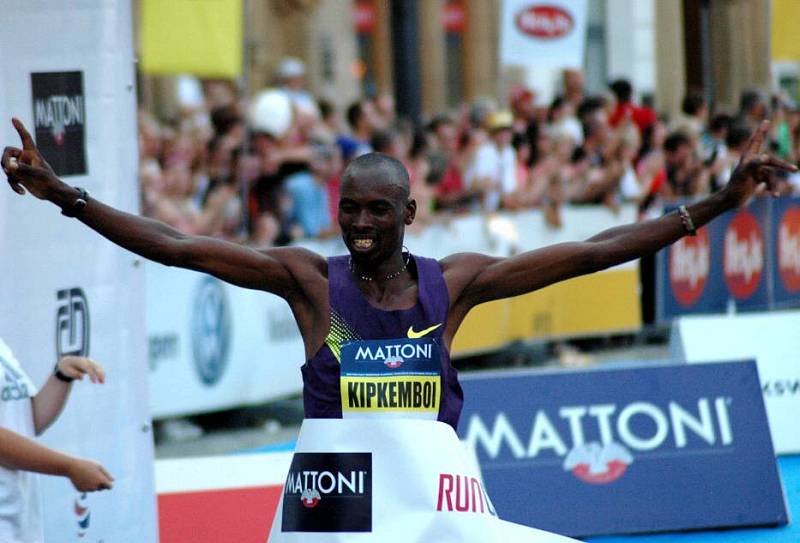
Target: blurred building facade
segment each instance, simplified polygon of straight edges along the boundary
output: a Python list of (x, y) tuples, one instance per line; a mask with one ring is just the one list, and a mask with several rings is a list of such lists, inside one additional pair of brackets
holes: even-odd
[[(414, 53), (417, 73), (420, 115), (425, 116), (453, 109), (465, 101), (487, 96), (503, 102), (512, 83), (526, 82), (546, 101), (558, 91), (560, 81), (557, 74), (541, 73), (530, 78), (498, 65), (501, 0), (245, 0), (245, 78), (239, 83), (251, 93), (273, 84), (275, 69), (285, 56), (296, 57), (306, 62), (309, 91), (343, 108), (361, 95), (397, 94), (399, 73), (408, 78), (409, 62), (398, 63), (398, 56)], [(587, 92), (604, 92), (610, 79), (624, 77), (632, 82), (639, 98), (649, 98), (658, 110), (672, 114), (679, 112), (681, 99), (688, 90), (702, 90), (712, 102), (734, 108), (742, 89), (756, 87), (768, 89), (770, 82), (770, 0), (590, 0), (584, 70)], [(142, 101), (168, 110), (170, 82), (159, 78), (142, 78)], [(413, 19), (398, 24), (397, 16)], [(397, 96), (400, 106), (407, 96)]]

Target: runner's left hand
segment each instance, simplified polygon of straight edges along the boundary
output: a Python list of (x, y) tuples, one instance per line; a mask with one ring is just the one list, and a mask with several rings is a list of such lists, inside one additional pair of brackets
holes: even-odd
[(770, 125), (769, 121), (763, 121), (746, 145), (745, 150), (727, 185), (723, 190), (734, 207), (745, 206), (752, 196), (758, 192), (767, 191), (774, 196), (778, 196), (776, 173), (780, 171), (791, 172), (796, 172), (798, 168), (792, 164), (774, 157), (763, 150), (765, 139)]

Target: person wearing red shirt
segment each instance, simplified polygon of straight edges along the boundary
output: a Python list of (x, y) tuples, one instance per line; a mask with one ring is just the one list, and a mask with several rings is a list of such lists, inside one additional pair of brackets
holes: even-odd
[(634, 104), (632, 100), (633, 89), (630, 82), (622, 78), (611, 83), (610, 87), (617, 100), (617, 105), (609, 120), (612, 127), (616, 128), (626, 120), (632, 121), (637, 127), (641, 135), (647, 127), (656, 122), (657, 118), (656, 112), (650, 108)]

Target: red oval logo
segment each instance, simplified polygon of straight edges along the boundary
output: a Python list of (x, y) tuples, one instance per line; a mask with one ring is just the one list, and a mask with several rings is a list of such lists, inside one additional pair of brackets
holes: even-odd
[(734, 218), (728, 226), (724, 236), (723, 259), (724, 278), (729, 290), (735, 298), (741, 300), (749, 298), (758, 288), (762, 275), (765, 263), (765, 251), (763, 237), (759, 223), (753, 214), (746, 210), (742, 210)]
[(546, 5), (534, 5), (518, 12), (515, 18), (515, 23), (518, 29), (523, 33), (536, 38), (545, 39), (554, 39), (563, 37), (571, 32), (574, 27), (574, 20), (571, 14), (558, 6)]
[(464, 5), (460, 2), (447, 2), (442, 9), (442, 22), (445, 32), (452, 33), (460, 33), (464, 32), (466, 25), (466, 15)]
[(374, 32), (377, 22), (377, 15), (375, 7), (371, 2), (357, 1), (353, 6), (353, 15), (354, 25), (357, 33), (370, 33)]
[(572, 471), (573, 474), (584, 482), (592, 484), (608, 484), (618, 479), (624, 474), (627, 469), (628, 465), (621, 461), (617, 460), (613, 460), (607, 463), (605, 471), (598, 473), (592, 473), (588, 464), (581, 464), (575, 467)]
[(800, 207), (793, 206), (784, 213), (778, 226), (777, 247), (777, 256), (779, 273), (784, 287), (790, 293), (800, 293)]
[(608, 484), (618, 479), (623, 475), (634, 460), (632, 454), (621, 444), (613, 441), (605, 444), (601, 444), (597, 442), (584, 443), (573, 447), (564, 459), (563, 466), (564, 470), (572, 472), (578, 479), (590, 484)]
[(711, 252), (709, 238), (706, 228), (702, 228), (697, 231), (697, 236), (685, 236), (671, 246), (669, 252), (669, 278), (673, 294), (678, 303), (685, 307), (693, 305), (701, 296), (705, 287), (710, 271)]

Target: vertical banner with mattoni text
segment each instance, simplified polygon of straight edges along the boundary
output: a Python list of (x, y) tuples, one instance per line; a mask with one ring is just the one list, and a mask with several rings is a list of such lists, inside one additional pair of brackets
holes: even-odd
[[(81, 495), (65, 477), (39, 477), (45, 541), (49, 543), (119, 541), (156, 542), (157, 531), (144, 327), (143, 270), (135, 256), (113, 245), (76, 220), (63, 217), (55, 206), (27, 195), (21, 198), (2, 183), (0, 190), (0, 292), (0, 333), (37, 385), (43, 385), (59, 355), (86, 355), (100, 362), (108, 372), (106, 385), (76, 382), (63, 414), (41, 438), (43, 444), (71, 455), (98, 461), (116, 478), (112, 491)], [(47, 160), (66, 183), (85, 188), (93, 198), (136, 214), (138, 207), (135, 81), (130, 2), (121, 0), (77, 0), (73, 2), (49, 2), (42, 0), (4, 0), (0, 42), (0, 142), (4, 145), (21, 145), (9, 119), (15, 115), (26, 125)]]

